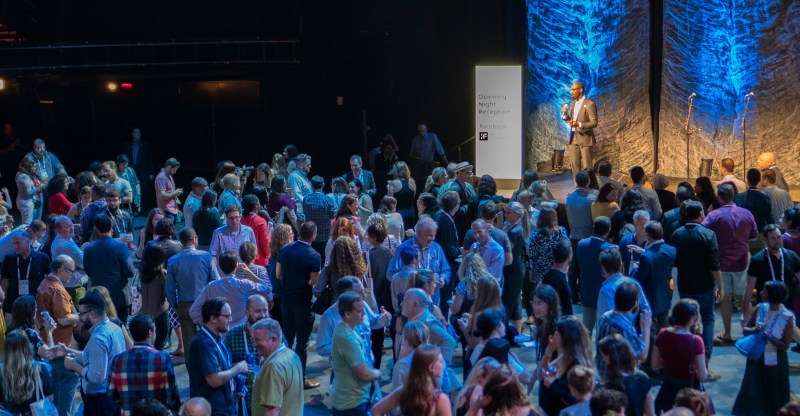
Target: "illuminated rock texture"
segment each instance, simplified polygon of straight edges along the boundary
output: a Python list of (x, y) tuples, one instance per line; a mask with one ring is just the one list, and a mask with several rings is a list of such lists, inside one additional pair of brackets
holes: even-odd
[(648, 171), (653, 169), (653, 143), (648, 93), (649, 73), (649, 12), (647, 0), (614, 0), (608, 1), (586, 0), (528, 0), (528, 82), (527, 89), (528, 115), (526, 128), (529, 140), (527, 167), (534, 167), (541, 162), (549, 161), (554, 147), (568, 147), (568, 130), (560, 118), (561, 108), (571, 100), (569, 92), (571, 83), (578, 80), (586, 82), (586, 96), (597, 103), (599, 124), (595, 131), (597, 142), (594, 152), (594, 160), (608, 159), (618, 169), (626, 170), (635, 165), (642, 165)]
[[(800, 135), (796, 126), (797, 115), (800, 110), (800, 76), (796, 66), (800, 58), (800, 44), (798, 37), (800, 14), (800, 2), (789, 0), (730, 0), (682, 1), (664, 1), (664, 69), (660, 113), (659, 172), (671, 176), (685, 176), (687, 168), (685, 130), (688, 95), (697, 93), (692, 128), (703, 128), (690, 139), (690, 176), (697, 176), (700, 157), (715, 158), (714, 176), (718, 176), (716, 162), (725, 157), (732, 157), (737, 165), (737, 175), (744, 177), (744, 165), (752, 167), (761, 151), (776, 151), (781, 168), (790, 184), (800, 184)], [(743, 163), (742, 129), (741, 125), (746, 93), (755, 92), (747, 114), (747, 138), (746, 163)]]

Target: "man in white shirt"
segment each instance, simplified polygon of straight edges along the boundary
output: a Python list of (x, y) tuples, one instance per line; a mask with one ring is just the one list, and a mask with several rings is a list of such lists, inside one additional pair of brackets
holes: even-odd
[(719, 171), (723, 178), (715, 184), (717, 188), (721, 184), (726, 182), (730, 182), (734, 184), (738, 193), (746, 192), (748, 188), (745, 182), (735, 177), (734, 173), (735, 165), (733, 159), (729, 158), (725, 158), (720, 161), (719, 167)]
[(185, 222), (185, 228), (192, 228), (192, 217), (195, 211), (196, 212), (202, 207), (202, 196), (208, 186), (207, 180), (201, 177), (197, 177), (192, 180), (191, 190), (184, 203), (183, 211)]

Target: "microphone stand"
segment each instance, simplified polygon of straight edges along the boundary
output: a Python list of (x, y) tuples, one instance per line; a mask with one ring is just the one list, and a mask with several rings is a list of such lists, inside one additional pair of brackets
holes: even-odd
[(752, 96), (751, 94), (746, 94), (746, 100), (743, 112), (741, 125), (742, 129), (743, 157), (743, 167), (745, 174), (747, 170), (746, 162), (746, 122), (747, 112), (750, 100)]
[(693, 101), (696, 95), (697, 94), (692, 93), (688, 98), (688, 110), (685, 124), (686, 146), (686, 173), (687, 181), (691, 179), (690, 172), (690, 142), (691, 136), (701, 130), (701, 127), (694, 129), (690, 129), (690, 124), (693, 107)]

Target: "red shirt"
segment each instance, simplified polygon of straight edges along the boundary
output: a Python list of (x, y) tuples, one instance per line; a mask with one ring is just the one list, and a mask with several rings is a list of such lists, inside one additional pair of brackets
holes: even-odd
[(269, 243), (270, 243), (269, 230), (269, 226), (265, 219), (253, 213), (252, 213), (242, 217), (241, 224), (246, 225), (252, 228), (256, 237), (257, 253), (258, 251), (257, 257), (254, 263), (258, 265), (266, 267), (270, 256)]
[(695, 357), (704, 353), (704, 345), (703, 340), (699, 335), (685, 334), (676, 334), (664, 328), (657, 335), (654, 345), (659, 348), (659, 352), (662, 358), (664, 375), (679, 378), (688, 381), (692, 380), (689, 371), (689, 366), (694, 363)]
[(66, 215), (72, 205), (67, 199), (63, 193), (59, 192), (48, 197), (48, 205), (50, 214), (61, 215)]

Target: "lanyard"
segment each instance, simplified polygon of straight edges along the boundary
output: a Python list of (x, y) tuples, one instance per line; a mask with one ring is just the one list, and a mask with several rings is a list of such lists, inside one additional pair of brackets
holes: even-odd
[[(205, 326), (201, 326), (201, 330), (213, 341), (216, 348), (218, 352), (222, 358), (223, 364), (227, 367), (226, 370), (232, 367), (231, 363), (229, 361), (228, 355), (224, 353), (222, 348), (213, 335), (209, 333)], [(234, 390), (234, 382), (232, 377), (228, 383), (232, 393)]]
[[(27, 271), (25, 276), (25, 280), (29, 280), (30, 268), (31, 270), (32, 262), (32, 257), (31, 257), (28, 264)], [(18, 280), (22, 280), (19, 268), (20, 264), (20, 257), (18, 254), (17, 259), (17, 268)]]
[[(764, 248), (765, 252), (769, 266), (771, 275), (771, 280), (775, 281), (775, 274), (770, 253), (769, 253), (768, 249)], [(781, 276), (780, 281), (784, 281), (784, 262), (783, 249), (780, 249), (779, 253), (780, 255), (780, 266)]]
[(245, 356), (247, 357), (250, 353), (248, 345), (247, 332), (247, 328), (246, 325), (242, 333), (243, 338), (243, 342), (245, 351)]

